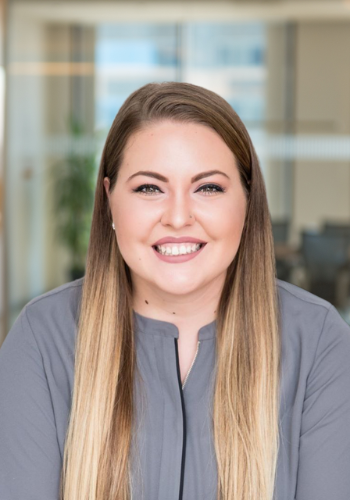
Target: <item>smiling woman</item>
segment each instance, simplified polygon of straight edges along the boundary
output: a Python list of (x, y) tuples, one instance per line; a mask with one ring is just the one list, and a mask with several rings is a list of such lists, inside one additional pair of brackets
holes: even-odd
[(149, 83), (131, 94), (120, 109), (109, 132), (102, 155), (97, 184), (85, 276), (37, 297), (24, 307), (0, 350), (0, 498), (13, 499), (22, 498), (74, 500), (348, 500), (350, 493), (350, 328), (330, 303), (276, 277), (272, 231), (264, 181), (251, 139), (240, 118), (224, 99), (207, 89), (184, 82)]
[[(108, 176), (104, 180), (119, 249), (130, 270), (133, 287), (133, 308), (140, 313), (172, 322), (174, 309), (176, 313), (176, 323), (180, 331), (180, 341), (185, 352), (195, 344), (198, 330), (203, 322), (208, 323), (214, 319), (218, 296), (223, 287), (227, 269), (236, 256), (246, 218), (247, 194), (231, 150), (218, 133), (208, 126), (198, 123), (186, 123), (163, 119), (147, 125), (130, 136), (126, 144), (123, 157), (113, 189)], [(158, 184), (139, 184), (148, 177), (159, 180)], [(205, 246), (199, 248), (185, 247), (190, 243), (205, 242)], [(151, 250), (161, 238), (163, 245), (160, 249)], [(149, 171), (138, 171), (140, 164), (149, 166)], [(220, 170), (209, 169), (212, 165), (220, 166)], [(174, 267), (163, 263), (184, 265)], [(208, 177), (215, 184), (208, 184)], [(180, 354), (180, 367), (183, 358)], [(144, 300), (147, 296), (148, 305)]]

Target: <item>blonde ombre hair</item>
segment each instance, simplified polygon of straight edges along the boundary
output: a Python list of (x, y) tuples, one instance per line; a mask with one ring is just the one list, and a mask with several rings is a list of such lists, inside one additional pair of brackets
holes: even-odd
[(71, 410), (65, 445), (60, 490), (60, 500), (130, 500), (132, 496), (130, 485), (131, 476), (129, 455), (132, 435), (134, 373), (136, 364), (132, 309), (133, 288), (129, 269), (120, 252), (114, 232), (111, 228), (112, 218), (103, 182), (104, 177), (110, 177), (110, 193), (116, 183), (126, 143), (132, 134), (152, 123), (164, 119), (208, 125), (219, 134), (234, 154), (247, 200), (246, 219), (237, 254), (228, 268), (217, 311), (216, 372), (213, 400), (213, 433), (218, 471), (217, 500), (273, 500), (279, 444), (280, 337), (278, 300), (272, 231), (264, 181), (257, 156), (246, 128), (231, 106), (216, 93), (190, 83), (164, 82), (148, 84), (133, 92), (126, 100), (117, 114), (107, 137), (102, 155), (97, 182), (90, 238), (80, 304), (75, 355), (75, 373)]

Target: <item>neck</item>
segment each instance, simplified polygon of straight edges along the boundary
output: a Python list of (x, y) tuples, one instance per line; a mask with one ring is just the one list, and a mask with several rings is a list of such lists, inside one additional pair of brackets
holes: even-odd
[(195, 343), (198, 337), (198, 332), (201, 327), (210, 323), (215, 320), (217, 316), (218, 299), (222, 290), (217, 286), (206, 289), (202, 289), (196, 294), (183, 295), (179, 296), (164, 293), (156, 292), (148, 287), (134, 288), (133, 309), (138, 313), (146, 317), (155, 319), (175, 324), (179, 331), (179, 340)]

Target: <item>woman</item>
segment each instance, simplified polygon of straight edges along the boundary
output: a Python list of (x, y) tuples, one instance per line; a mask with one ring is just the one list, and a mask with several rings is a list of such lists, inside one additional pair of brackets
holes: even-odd
[(272, 233), (264, 183), (254, 148), (242, 122), (226, 101), (209, 90), (186, 83), (147, 84), (131, 94), (118, 112), (107, 138), (100, 165), (85, 276), (33, 299), (24, 307), (0, 350), (0, 499), (49, 500), (60, 497), (66, 500), (273, 500), (346, 500), (350, 499), (350, 328), (329, 302), (276, 278)]

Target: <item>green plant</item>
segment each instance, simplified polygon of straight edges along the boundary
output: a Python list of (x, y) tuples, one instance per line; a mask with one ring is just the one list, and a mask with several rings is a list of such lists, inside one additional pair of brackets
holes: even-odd
[(83, 153), (78, 152), (77, 144), (86, 138), (83, 128), (80, 123), (71, 118), (69, 124), (71, 143), (67, 156), (53, 166), (54, 187), (53, 191), (55, 216), (55, 231), (59, 242), (69, 250), (71, 256), (70, 279), (75, 279), (84, 275), (85, 269), (85, 261), (88, 245), (93, 207), (97, 171), (96, 166), (96, 152), (92, 146), (83, 148)]

